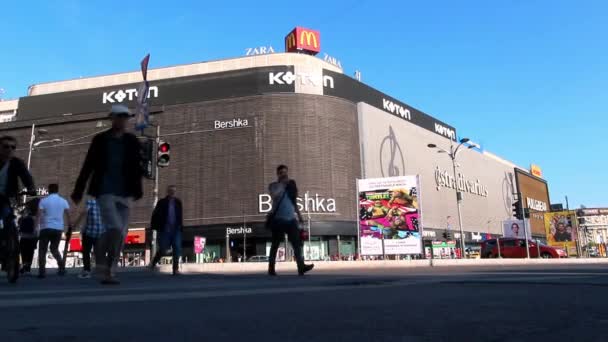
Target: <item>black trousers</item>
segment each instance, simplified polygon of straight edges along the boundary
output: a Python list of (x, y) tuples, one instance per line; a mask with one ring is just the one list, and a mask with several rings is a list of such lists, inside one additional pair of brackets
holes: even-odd
[(65, 267), (63, 259), (59, 251), (58, 247), (61, 240), (62, 235), (62, 231), (54, 229), (43, 229), (40, 231), (39, 242), (39, 254), (38, 258), (39, 264), (39, 271), (44, 274), (46, 263), (46, 256), (50, 243), (50, 249), (51, 253), (56, 260), (60, 270)]
[(280, 244), (284, 239), (285, 234), (287, 234), (288, 239), (293, 248), (298, 270), (303, 270), (305, 265), (304, 266), (303, 247), (299, 232), (297, 221), (276, 221), (271, 224), (272, 234), (272, 241), (269, 259), (269, 270), (274, 272), (276, 261), (276, 256)]
[(22, 260), (23, 268), (30, 271), (33, 260), (34, 253), (37, 247), (38, 239), (36, 238), (20, 238), (20, 252)]
[(83, 234), (82, 242), (83, 246), (83, 270), (89, 272), (91, 271), (91, 253), (94, 247), (97, 242), (97, 238), (91, 237), (85, 234)]

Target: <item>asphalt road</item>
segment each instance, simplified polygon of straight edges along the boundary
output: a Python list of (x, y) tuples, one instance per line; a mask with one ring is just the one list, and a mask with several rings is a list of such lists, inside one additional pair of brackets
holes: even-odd
[(144, 271), (120, 274), (122, 285), (115, 287), (104, 287), (92, 280), (79, 280), (73, 273), (62, 279), (52, 274), (44, 281), (31, 277), (22, 278), (16, 286), (8, 284), (0, 277), (0, 341), (290, 341), (579, 341), (608, 341), (608, 271), (605, 266), (545, 266), (541, 267), (469, 267), (360, 270), (313, 272), (305, 277), (299, 277), (293, 273), (271, 278), (261, 274), (243, 275), (184, 275), (177, 277)]

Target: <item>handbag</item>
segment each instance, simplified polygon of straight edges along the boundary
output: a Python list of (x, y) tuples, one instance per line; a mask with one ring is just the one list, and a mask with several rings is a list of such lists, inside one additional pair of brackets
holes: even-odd
[(272, 228), (272, 221), (273, 221), (277, 211), (279, 207), (287, 192), (287, 190), (285, 189), (279, 201), (278, 201), (276, 206), (273, 205), (273, 207), (272, 211), (268, 213), (266, 217), (265, 228), (269, 230), (273, 229)]

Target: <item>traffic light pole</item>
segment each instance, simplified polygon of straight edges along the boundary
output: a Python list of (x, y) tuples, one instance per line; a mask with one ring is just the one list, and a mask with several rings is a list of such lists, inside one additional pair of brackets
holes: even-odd
[(525, 211), (523, 208), (523, 199), (521, 193), (517, 193), (518, 200), (520, 201), (520, 205), (519, 207), (521, 210), (521, 214), (523, 218), (523, 224), (525, 241), (526, 251), (526, 256), (528, 260), (530, 257), (529, 244), (527, 230), (528, 228), (526, 222), (526, 218)]
[[(154, 178), (154, 189), (153, 191), (154, 197), (152, 209), (153, 211), (159, 199), (159, 168), (157, 164), (156, 158), (152, 158), (155, 167)], [(153, 257), (156, 253), (157, 247), (156, 245), (157, 237), (157, 231), (152, 229), (152, 242), (151, 244), (152, 248), (151, 253)], [(160, 125), (156, 125), (156, 136), (155, 138), (156, 142), (156, 146), (158, 146), (160, 139)]]

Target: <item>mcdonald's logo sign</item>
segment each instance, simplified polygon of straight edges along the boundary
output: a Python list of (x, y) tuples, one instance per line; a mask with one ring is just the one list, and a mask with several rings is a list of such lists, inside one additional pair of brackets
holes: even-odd
[(319, 31), (309, 29), (301, 27), (295, 27), (285, 38), (285, 48), (286, 52), (301, 52), (313, 55), (315, 55), (319, 52), (321, 47), (320, 42), (320, 35)]

